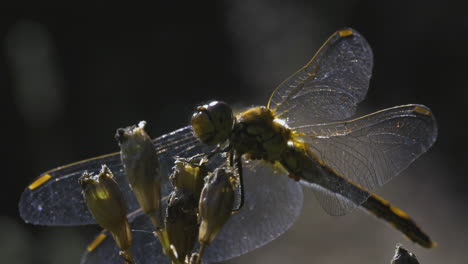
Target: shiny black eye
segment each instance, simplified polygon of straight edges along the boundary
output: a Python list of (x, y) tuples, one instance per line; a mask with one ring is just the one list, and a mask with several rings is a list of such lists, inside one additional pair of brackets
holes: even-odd
[(222, 101), (214, 101), (210, 103), (197, 108), (192, 117), (191, 124), (196, 137), (205, 144), (210, 145), (214, 145), (222, 143), (227, 140), (231, 132), (234, 122), (234, 118), (231, 107)]

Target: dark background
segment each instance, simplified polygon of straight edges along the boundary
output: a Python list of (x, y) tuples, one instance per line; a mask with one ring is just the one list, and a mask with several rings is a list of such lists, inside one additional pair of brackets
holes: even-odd
[(468, 235), (467, 184), (465, 165), (468, 145), (465, 140), (467, 116), (468, 70), (468, 22), (464, 8), (442, 0), (418, 1), (329, 1), (219, 1), (215, 3), (199, 2), (188, 5), (179, 1), (156, 3), (151, 7), (135, 9), (129, 8), (75, 9), (5, 8), (0, 11), (0, 37), (2, 48), (0, 55), (2, 178), (0, 225), (0, 260), (5, 263), (76, 263), (97, 227), (64, 228), (40, 227), (24, 224), (18, 214), (17, 204), (21, 193), (28, 184), (43, 171), (74, 161), (118, 150), (113, 136), (116, 128), (147, 120), (149, 133), (154, 136), (161, 135), (188, 124), (191, 112), (196, 105), (214, 99), (227, 101), (237, 107), (265, 104), (275, 86), (307, 62), (331, 33), (345, 26), (351, 26), (363, 34), (373, 48), (375, 61), (370, 90), (362, 109), (367, 112), (402, 104), (419, 103), (430, 107), (438, 119), (439, 137), (434, 147), (405, 172), (383, 188), (379, 193), (411, 214), (439, 244), (439, 248), (426, 250), (412, 244), (390, 227), (361, 212), (338, 218), (327, 216), (319, 207), (311, 194), (307, 193), (303, 214), (290, 231), (272, 243), (230, 263), (282, 263), (292, 260), (296, 263), (389, 263), (395, 243), (400, 242), (416, 253), (422, 263), (461, 263)]

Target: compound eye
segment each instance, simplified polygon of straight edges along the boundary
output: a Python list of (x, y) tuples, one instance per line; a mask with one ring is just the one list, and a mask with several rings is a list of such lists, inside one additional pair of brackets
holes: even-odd
[(208, 104), (198, 107), (192, 117), (191, 123), (196, 137), (203, 143), (209, 145), (214, 145), (222, 143), (227, 140), (231, 132), (234, 122), (233, 114), (231, 108), (226, 103), (218, 101), (214, 101)]

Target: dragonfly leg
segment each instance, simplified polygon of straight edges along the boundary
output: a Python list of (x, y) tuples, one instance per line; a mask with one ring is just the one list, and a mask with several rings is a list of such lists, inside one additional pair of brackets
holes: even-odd
[(288, 176), (290, 178), (296, 181), (300, 181), (301, 179), (301, 177), (293, 173), (289, 173)]
[(229, 153), (231, 149), (231, 145), (230, 144), (226, 146), (227, 145), (222, 145), (220, 144), (214, 149), (210, 152), (206, 154), (201, 154), (204, 155), (205, 155), (206, 159), (208, 159), (208, 160), (215, 155), (221, 153), (225, 152)]
[(237, 169), (239, 178), (240, 196), (240, 202), (237, 207), (237, 208), (234, 209), (233, 212), (237, 212), (238, 211), (243, 207), (244, 203), (244, 194), (243, 175), (243, 171), (242, 160), (240, 155), (236, 155), (235, 158), (235, 165)]

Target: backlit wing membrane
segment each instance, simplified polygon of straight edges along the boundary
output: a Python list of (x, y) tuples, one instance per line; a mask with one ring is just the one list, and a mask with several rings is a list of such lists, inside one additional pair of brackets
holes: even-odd
[[(405, 169), (416, 159), (430, 148), (435, 141), (437, 134), (437, 127), (435, 119), (431, 112), (427, 107), (420, 105), (405, 105), (382, 110), (353, 120), (335, 123), (311, 125), (294, 128), (297, 133), (298, 140), (308, 143), (310, 151), (338, 174), (371, 191), (382, 185)], [(335, 194), (316, 188), (319, 193), (318, 198), (326, 211), (331, 214), (345, 214), (366, 200), (356, 201), (351, 205)]]
[[(164, 255), (158, 238), (153, 234), (151, 222), (147, 216), (140, 213), (137, 214), (133, 214), (128, 218), (132, 223), (132, 239), (133, 241), (131, 249), (132, 256), (133, 256), (137, 264), (151, 264), (155, 263), (170, 264), (169, 258)], [(89, 244), (81, 259), (81, 264), (107, 264), (122, 263), (123, 261), (119, 254), (119, 250), (110, 233), (104, 231), (97, 235), (93, 242)]]
[(341, 120), (351, 117), (355, 112), (357, 104), (365, 98), (368, 88), (373, 66), (373, 55), (370, 47), (365, 39), (356, 31), (352, 29), (345, 29), (336, 32), (326, 41), (310, 62), (278, 86), (269, 99), (268, 108), (272, 109), (278, 117), (286, 121), (290, 127)]
[(35, 189), (31, 189), (31, 185), (22, 194), (19, 204), (19, 208), (20, 214), (24, 221), (28, 223), (43, 225), (71, 225), (92, 224), (96, 222), (88, 210), (84, 200), (78, 180), (85, 171), (92, 172), (99, 172), (102, 164), (106, 164), (114, 174), (129, 208), (133, 208), (138, 205), (130, 190), (126, 178), (123, 173), (123, 169), (118, 152), (107, 156), (103, 156), (61, 168), (42, 174), (38, 179), (49, 176), (49, 180)]
[[(21, 197), (19, 205), (20, 214), (24, 221), (29, 223), (41, 225), (73, 225), (94, 224), (95, 221), (89, 212), (87, 208), (81, 192), (81, 187), (78, 183), (78, 179), (85, 171), (98, 173), (102, 164), (106, 164), (113, 173), (127, 203), (127, 208), (129, 212), (137, 210), (139, 206), (132, 192), (128, 186), (121, 161), (119, 152), (114, 153), (90, 159), (64, 166), (58, 168), (44, 173), (24, 191)], [(168, 175), (173, 165), (173, 157), (177, 155), (186, 156), (190, 156), (211, 150), (203, 145), (192, 135), (191, 127), (186, 127), (156, 138), (153, 142), (159, 154), (161, 167), (163, 175)], [(163, 177), (163, 195), (169, 192), (170, 186), (167, 177)]]
[(209, 263), (224, 261), (244, 254), (262, 246), (275, 239), (291, 227), (299, 215), (302, 208), (303, 196), (302, 191), (302, 187), (296, 182), (287, 177), (287, 173), (275, 169), (269, 164), (257, 161), (248, 163), (244, 165), (244, 177), (245, 199), (244, 206), (236, 213), (232, 215), (212, 244), (206, 248), (204, 260)]
[[(132, 256), (134, 257), (136, 263), (141, 264), (150, 264), (154, 263), (163, 264), (171, 264), (170, 260), (163, 254), (161, 245), (160, 245), (159, 241), (151, 231), (145, 231), (133, 230), (132, 235), (133, 241), (138, 242), (133, 245), (131, 249)], [(103, 240), (98, 247), (92, 250), (86, 250), (81, 259), (81, 264), (108, 264), (123, 263), (123, 259), (119, 255), (119, 250), (117, 247), (115, 242), (110, 234), (106, 232), (101, 232), (96, 239), (99, 239), (102, 235)]]
[[(258, 162), (254, 162), (244, 165), (244, 171), (245, 203), (241, 210), (233, 214), (211, 245), (206, 248), (204, 259), (206, 263), (221, 262), (242, 255), (264, 245), (278, 237), (290, 228), (300, 213), (303, 199), (301, 186), (287, 177), (286, 173), (274, 170), (269, 164)], [(145, 248), (147, 251), (141, 250), (138, 256), (134, 252), (134, 257), (139, 259), (138, 263), (167, 263), (167, 258), (160, 262), (155, 262), (156, 254), (162, 255), (161, 247), (157, 239), (151, 239), (142, 233), (133, 237), (132, 253), (136, 248)], [(103, 244), (98, 246), (91, 252), (87, 251), (81, 263), (116, 263), (114, 262), (99, 262), (99, 260), (110, 259), (120, 261), (115, 255), (119, 253), (110, 236)], [(133, 229), (151, 232), (153, 227), (147, 216), (136, 212), (130, 219)], [(90, 256), (98, 262), (89, 262)], [(144, 257), (148, 253), (148, 260)]]

